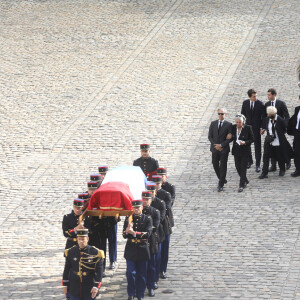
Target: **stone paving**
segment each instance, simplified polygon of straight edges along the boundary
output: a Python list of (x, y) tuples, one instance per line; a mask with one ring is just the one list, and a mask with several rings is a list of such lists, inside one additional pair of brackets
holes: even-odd
[[(151, 142), (153, 156), (169, 169), (170, 181), (177, 186), (177, 197), (174, 209), (176, 224), (171, 240), (171, 253), (167, 280), (161, 282), (155, 299), (300, 299), (299, 179), (290, 177), (291, 169), (283, 179), (272, 173), (267, 180), (260, 181), (252, 168), (249, 172), (250, 185), (242, 195), (237, 193), (238, 180), (231, 156), (229, 160), (228, 183), (224, 193), (216, 193), (217, 181), (212, 168), (207, 136), (209, 123), (215, 119), (217, 106), (227, 106), (230, 121), (239, 110), (249, 88), (257, 88), (261, 100), (266, 101), (266, 90), (271, 87), (277, 88), (280, 98), (285, 100), (291, 114), (298, 101), (299, 90), (295, 81), (295, 70), (300, 51), (300, 2), (296, 0), (174, 0), (146, 1), (108, 0), (0, 1), (0, 92), (1, 140), (0, 161), (0, 189), (2, 212), (0, 217), (2, 242), (0, 248), (0, 299), (62, 299), (61, 278), (64, 263), (63, 252), (65, 241), (61, 231), (61, 221), (64, 214), (70, 211), (73, 199), (78, 192), (85, 191), (89, 174), (97, 171), (97, 166), (106, 162), (111, 167), (130, 163), (139, 156), (138, 146), (142, 142)], [(125, 262), (123, 258), (124, 241), (119, 237), (118, 246), (119, 256), (117, 269), (104, 279), (100, 299), (126, 299)]]

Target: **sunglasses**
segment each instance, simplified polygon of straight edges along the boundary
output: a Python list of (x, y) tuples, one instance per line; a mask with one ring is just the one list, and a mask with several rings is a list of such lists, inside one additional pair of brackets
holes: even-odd
[(218, 115), (225, 115), (225, 113), (218, 113)]

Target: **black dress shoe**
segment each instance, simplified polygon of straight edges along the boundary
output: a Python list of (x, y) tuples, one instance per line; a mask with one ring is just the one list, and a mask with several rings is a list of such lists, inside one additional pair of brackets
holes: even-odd
[(239, 187), (238, 192), (240, 192), (238, 193), (243, 192), (243, 187)]
[(154, 283), (154, 290), (158, 289), (159, 287), (157, 283)]
[(268, 175), (264, 173), (263, 173), (257, 178), (261, 179), (268, 178)]
[(111, 262), (109, 268), (109, 269), (113, 270), (111, 269), (115, 269), (115, 262)]
[(223, 187), (219, 186), (218, 187), (218, 192), (222, 192), (223, 191)]
[(155, 295), (155, 293), (153, 289), (148, 289), (148, 293), (149, 297), (154, 297)]
[(167, 277), (165, 272), (161, 272), (160, 275), (161, 280), (162, 279), (166, 279)]
[(128, 300), (133, 300), (134, 298), (134, 296), (130, 296), (129, 295)]
[(300, 171), (298, 171), (296, 170), (295, 172), (291, 173), (292, 178), (293, 177), (297, 177), (300, 176)]
[(268, 171), (271, 172), (275, 172), (277, 170), (276, 167), (277, 166), (271, 166)]
[(280, 169), (279, 176), (281, 176), (281, 177), (285, 175), (285, 171), (281, 170)]
[(261, 168), (258, 166), (256, 166), (256, 171), (257, 173), (261, 172)]
[(253, 163), (248, 163), (247, 165), (247, 169), (250, 169), (252, 164)]
[(291, 166), (291, 162), (287, 162), (289, 163), (286, 163), (286, 170), (289, 170)]

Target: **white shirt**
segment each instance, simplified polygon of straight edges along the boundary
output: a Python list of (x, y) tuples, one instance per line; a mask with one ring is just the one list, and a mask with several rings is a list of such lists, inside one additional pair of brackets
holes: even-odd
[(296, 130), (297, 129), (299, 129), (300, 115), (300, 109), (297, 116)]
[[(275, 133), (276, 137), (272, 143), (270, 144), (273, 146), (279, 146), (280, 144), (277, 132), (275, 129)], [(268, 128), (270, 134), (273, 134), (272, 128), (272, 119), (270, 119), (269, 121)], [(277, 115), (276, 113), (275, 119), (273, 119), (274, 120), (277, 120)]]
[[(273, 104), (274, 108), (276, 105), (276, 97), (275, 100), (273, 102), (274, 106)], [(271, 102), (271, 107), (272, 105), (272, 100)]]

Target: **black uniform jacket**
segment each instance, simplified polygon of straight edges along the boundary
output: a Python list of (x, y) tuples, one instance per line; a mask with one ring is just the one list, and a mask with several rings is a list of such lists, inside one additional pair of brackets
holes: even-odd
[(100, 289), (102, 277), (102, 270), (104, 255), (103, 251), (96, 248), (92, 246), (87, 245), (84, 249), (80, 249), (78, 245), (65, 250), (65, 255), (66, 259), (64, 271), (63, 276), (63, 286), (68, 286), (70, 294), (75, 297), (86, 297), (91, 296), (91, 289), (94, 287)]
[(139, 166), (147, 177), (150, 175), (154, 175), (152, 174), (157, 171), (157, 168), (159, 168), (159, 165), (157, 160), (151, 157), (149, 157), (146, 159), (140, 157), (133, 162), (133, 166)]
[(231, 140), (233, 141), (232, 152), (233, 155), (248, 155), (249, 153), (249, 148), (253, 142), (254, 141), (254, 137), (252, 129), (253, 128), (249, 125), (244, 125), (242, 129), (241, 130), (239, 137), (239, 140), (244, 141), (245, 141), (245, 145), (239, 145), (236, 143), (237, 139), (237, 126), (235, 125), (233, 125), (232, 130), (232, 136)]
[(153, 202), (152, 200), (151, 206), (159, 210), (160, 212), (160, 222), (159, 226), (156, 231), (156, 232), (158, 236), (158, 243), (162, 243), (165, 239), (164, 225), (166, 212), (166, 205), (164, 201), (155, 197), (154, 196)]
[(168, 231), (165, 227), (164, 229), (165, 229), (166, 236), (167, 235), (171, 234), (172, 232), (171, 226), (172, 228), (174, 225), (174, 221), (172, 209), (172, 202), (170, 193), (164, 190), (165, 189), (161, 189), (157, 191), (157, 198), (161, 199), (162, 200), (166, 203), (166, 218), (165, 218), (169, 228), (169, 234), (167, 233)]
[(126, 217), (123, 228), (123, 236), (127, 241), (125, 248), (124, 257), (126, 260), (137, 261), (145, 261), (150, 259), (150, 252), (148, 244), (148, 240), (152, 232), (152, 218), (143, 214), (139, 215), (140, 216), (133, 215), (132, 218), (133, 225), (133, 229), (136, 233), (136, 237), (130, 234), (126, 234), (125, 231), (128, 225), (128, 221), (130, 217)]
[(155, 207), (148, 206), (150, 207), (144, 207), (143, 212), (146, 216), (150, 216), (152, 219), (152, 233), (149, 238), (148, 240), (149, 242), (150, 254), (154, 254), (158, 253), (158, 236), (157, 232), (160, 224), (160, 212), (159, 210), (154, 208)]
[[(71, 214), (64, 215), (62, 223), (63, 234), (67, 239), (66, 245), (65, 249), (68, 249), (75, 245), (77, 245), (77, 241), (76, 234), (74, 230), (75, 227), (78, 226), (78, 222), (80, 215), (75, 215), (74, 211), (72, 210)], [(84, 226), (89, 229), (90, 229), (90, 217), (86, 216), (84, 222)]]
[(172, 202), (171, 201), (171, 206), (173, 206), (175, 199), (175, 186), (167, 181), (162, 184), (162, 189), (163, 189), (170, 193)]

